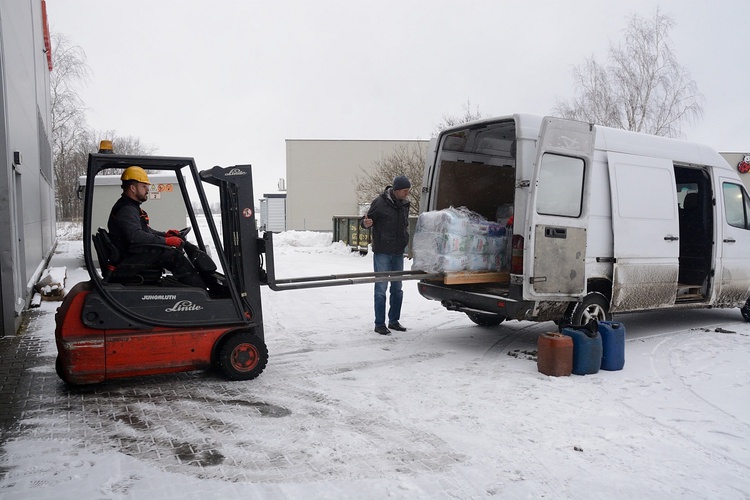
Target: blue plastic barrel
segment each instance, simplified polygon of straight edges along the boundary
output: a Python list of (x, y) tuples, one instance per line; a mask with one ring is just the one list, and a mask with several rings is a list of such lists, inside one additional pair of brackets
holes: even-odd
[(573, 364), (572, 373), (580, 375), (593, 374), (598, 372), (601, 366), (602, 354), (602, 339), (598, 331), (591, 332), (583, 327), (580, 329), (575, 329), (571, 327), (564, 327), (561, 333), (573, 339)]
[(625, 335), (625, 326), (619, 322), (602, 321), (598, 323), (598, 330), (602, 339), (602, 352), (601, 369), (611, 371), (621, 370), (624, 365)]

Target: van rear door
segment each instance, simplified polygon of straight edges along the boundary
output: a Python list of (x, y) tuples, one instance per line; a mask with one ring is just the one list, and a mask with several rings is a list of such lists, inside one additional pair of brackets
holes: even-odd
[(433, 137), (429, 142), (428, 148), (426, 152), (426, 158), (421, 191), (420, 196), (420, 201), (419, 214), (430, 210), (431, 186), (432, 185), (437, 153), (438, 138)]
[(608, 166), (610, 181), (614, 249), (613, 294), (610, 307), (611, 312), (644, 309), (653, 309), (674, 304), (676, 298), (679, 267), (679, 214), (673, 161), (665, 159), (619, 153), (608, 152)]
[(589, 123), (545, 117), (541, 126), (527, 212), (528, 223), (524, 228), (525, 247), (524, 272), (530, 278), (524, 280), (523, 289), (525, 297), (534, 300), (568, 300), (582, 296), (586, 288), (585, 263), (588, 218), (584, 201), (586, 173), (592, 164), (595, 130)]

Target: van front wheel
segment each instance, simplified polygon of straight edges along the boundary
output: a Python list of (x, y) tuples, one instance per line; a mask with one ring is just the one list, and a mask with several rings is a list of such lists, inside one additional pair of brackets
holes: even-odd
[(588, 324), (591, 320), (602, 321), (611, 320), (611, 314), (609, 314), (609, 302), (605, 296), (597, 292), (593, 292), (586, 295), (581, 302), (577, 302), (570, 305), (566, 314), (566, 323), (574, 325), (583, 325)]

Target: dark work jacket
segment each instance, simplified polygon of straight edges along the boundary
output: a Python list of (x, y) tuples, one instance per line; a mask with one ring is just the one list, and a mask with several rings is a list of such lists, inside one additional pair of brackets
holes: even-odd
[(372, 233), (372, 249), (374, 253), (397, 255), (403, 253), (408, 244), (409, 238), (409, 230), (408, 219), (410, 202), (406, 200), (397, 200), (393, 195), (390, 185), (380, 196), (373, 200), (366, 216), (373, 220)]
[(130, 245), (149, 244), (157, 244), (166, 245), (165, 233), (150, 228), (148, 214), (140, 208), (140, 203), (124, 195), (113, 205), (108, 222), (108, 231), (113, 242), (122, 252), (129, 252)]

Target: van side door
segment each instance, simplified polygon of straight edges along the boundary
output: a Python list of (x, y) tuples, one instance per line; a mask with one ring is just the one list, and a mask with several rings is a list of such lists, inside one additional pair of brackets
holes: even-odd
[(659, 308), (674, 304), (676, 298), (679, 267), (679, 219), (674, 166), (672, 160), (628, 154), (608, 152), (608, 166), (610, 181), (612, 216), (614, 268), (611, 312)]
[(717, 215), (720, 219), (717, 225), (719, 229), (718, 235), (719, 239), (720, 263), (716, 272), (717, 276), (715, 295), (715, 305), (727, 307), (741, 305), (750, 297), (750, 197), (740, 180), (720, 177), (721, 199), (716, 203), (723, 207), (723, 213)]
[(592, 166), (595, 130), (591, 124), (582, 122), (545, 117), (541, 126), (527, 210), (527, 224), (524, 228), (525, 247), (524, 270), (525, 277), (523, 287), (525, 297), (534, 300), (570, 301), (583, 295), (586, 289), (585, 260), (587, 238), (586, 185), (586, 172)]

